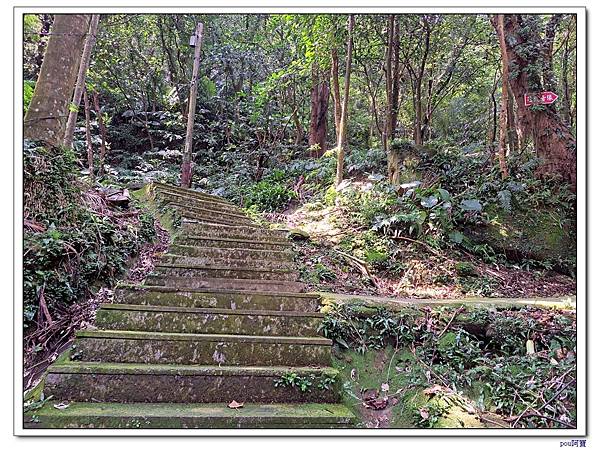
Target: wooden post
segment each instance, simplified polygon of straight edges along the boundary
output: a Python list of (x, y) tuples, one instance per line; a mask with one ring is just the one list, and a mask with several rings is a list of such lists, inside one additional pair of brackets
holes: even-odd
[(192, 77), (188, 105), (188, 109), (187, 128), (185, 145), (181, 170), (181, 186), (187, 188), (191, 188), (192, 172), (192, 164), (191, 166), (193, 143), (193, 130), (195, 118), (196, 103), (200, 54), (202, 39), (203, 27), (203, 23), (198, 23), (196, 27), (193, 43), (195, 46)]

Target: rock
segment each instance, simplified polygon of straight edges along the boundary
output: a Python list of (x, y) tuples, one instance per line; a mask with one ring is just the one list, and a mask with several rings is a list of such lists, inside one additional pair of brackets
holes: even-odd
[(289, 230), (288, 234), (291, 239), (298, 240), (310, 240), (310, 234), (307, 232), (298, 228), (294, 228)]
[(516, 260), (524, 259), (543, 260), (561, 263), (575, 255), (576, 242), (570, 231), (576, 226), (562, 211), (543, 208), (529, 210), (513, 209), (510, 213), (500, 207), (495, 206), (484, 209), (489, 219), (486, 225), (468, 227), (464, 230), (466, 236), (476, 243), (485, 243), (491, 246), (497, 252), (505, 253), (509, 259)]

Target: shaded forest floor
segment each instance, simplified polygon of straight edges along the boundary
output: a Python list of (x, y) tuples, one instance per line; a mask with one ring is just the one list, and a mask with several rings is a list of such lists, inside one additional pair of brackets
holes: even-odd
[(343, 210), (334, 207), (312, 212), (302, 208), (291, 208), (281, 214), (265, 214), (266, 218), (285, 227), (308, 233), (295, 233), (295, 249), (304, 280), (315, 290), (347, 294), (421, 298), (458, 298), (468, 296), (499, 297), (548, 297), (574, 295), (576, 291), (576, 279), (552, 270), (536, 268), (529, 269), (521, 265), (504, 262), (486, 262), (464, 251), (453, 248), (440, 251), (422, 242), (403, 237), (393, 239), (395, 247), (391, 263), (366, 262), (349, 253), (343, 241), (360, 238), (361, 231), (343, 227)]

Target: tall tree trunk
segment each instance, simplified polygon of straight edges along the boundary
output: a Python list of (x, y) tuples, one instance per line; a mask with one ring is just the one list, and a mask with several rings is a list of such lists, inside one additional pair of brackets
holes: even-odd
[[(539, 72), (534, 69), (540, 66), (540, 56), (538, 52), (524, 52), (529, 47), (539, 45), (540, 38), (533, 21), (538, 19), (534, 16), (527, 16), (511, 14), (504, 17), (504, 31), (507, 61), (517, 76), (510, 77), (511, 88), (514, 92), (522, 125), (532, 135), (536, 151), (542, 162), (538, 170), (538, 175), (557, 175), (563, 178), (569, 184), (572, 191), (576, 191), (576, 142), (570, 130), (563, 122), (554, 109), (541, 106), (534, 108), (525, 106), (524, 95), (533, 91), (543, 91)], [(497, 16), (492, 18), (492, 22), (500, 37)]]
[(318, 146), (318, 149), (314, 151), (314, 157), (320, 157), (326, 150), (327, 126), (327, 115), (329, 99), (329, 86), (326, 78), (321, 76), (320, 70), (317, 63), (314, 63), (312, 70), (311, 108), (309, 135), (309, 147)]
[(332, 93), (334, 102), (334, 118), (336, 133), (336, 144), (338, 138), (340, 129), (341, 113), (341, 99), (339, 81), (339, 59), (337, 50), (334, 46), (331, 51), (331, 71), (332, 89)]
[(99, 128), (101, 137), (101, 142), (99, 158), (99, 165), (98, 174), (100, 177), (104, 175), (104, 168), (106, 153), (107, 146), (106, 145), (106, 129), (100, 107), (99, 103), (98, 92), (94, 90), (93, 95), (93, 101)]
[(35, 77), (39, 76), (39, 72), (42, 65), (47, 42), (48, 35), (52, 24), (52, 16), (49, 14), (40, 14), (41, 27), (38, 42), (36, 50), (35, 63), (35, 67), (33, 75)]
[(188, 98), (188, 112), (186, 138), (181, 170), (181, 186), (187, 188), (191, 188), (192, 176), (192, 163), (193, 141), (193, 131), (195, 119), (196, 101), (198, 82), (198, 77), (203, 30), (203, 24), (198, 22), (195, 32), (196, 39), (194, 53), (193, 70), (189, 97)]
[(348, 21), (348, 35), (346, 61), (346, 67), (344, 91), (344, 96), (342, 104), (340, 126), (340, 132), (338, 136), (337, 147), (338, 149), (336, 175), (336, 187), (343, 181), (344, 165), (344, 161), (346, 150), (348, 113), (349, 95), (351, 68), (353, 45), (353, 31), (355, 20), (354, 15), (350, 13)]
[(42, 141), (51, 146), (56, 147), (62, 143), (71, 98), (83, 49), (85, 38), (89, 28), (90, 16), (78, 14), (60, 14), (55, 17), (43, 62), (30, 105), (24, 119), (24, 138)]
[(497, 24), (502, 60), (502, 97), (499, 132), (498, 149), (497, 154), (502, 178), (505, 178), (509, 176), (506, 160), (507, 136), (509, 97), (509, 92), (508, 81), (509, 71), (504, 32), (504, 14), (498, 14)]
[(64, 144), (67, 148), (72, 146), (73, 136), (76, 124), (81, 97), (85, 84), (86, 75), (89, 65), (91, 54), (96, 38), (100, 16), (99, 14), (92, 15), (90, 24), (79, 66), (78, 74), (70, 109), (66, 127), (64, 139)]
[(90, 107), (87, 93), (87, 89), (84, 88), (83, 94), (84, 104), (85, 123), (86, 137), (87, 156), (88, 168), (90, 176), (91, 182), (93, 183), (95, 179), (94, 162), (93, 146), (91, 137), (90, 120)]

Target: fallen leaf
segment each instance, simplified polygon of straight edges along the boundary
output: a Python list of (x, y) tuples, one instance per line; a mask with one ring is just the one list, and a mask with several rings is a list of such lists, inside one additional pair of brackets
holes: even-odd
[(422, 418), (426, 420), (427, 419), (428, 419), (430, 415), (429, 414), (428, 410), (425, 408), (420, 408), (419, 411)]
[(243, 407), (244, 403), (238, 403), (237, 401), (233, 400), (228, 406), (229, 408), (234, 409), (238, 409)]

